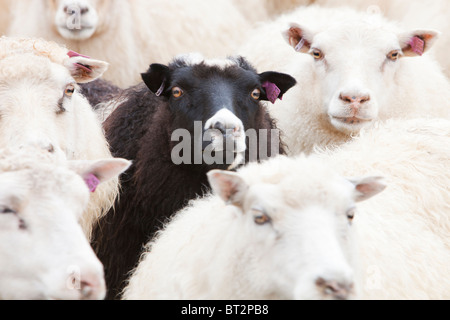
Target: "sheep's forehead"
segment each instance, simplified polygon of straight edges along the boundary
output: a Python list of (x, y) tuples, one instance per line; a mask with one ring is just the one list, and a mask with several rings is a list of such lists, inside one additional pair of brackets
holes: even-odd
[(237, 61), (231, 58), (226, 58), (222, 59), (218, 58), (208, 59), (199, 53), (189, 53), (187, 54), (182, 54), (175, 57), (174, 61), (178, 61), (177, 64), (181, 64), (189, 66), (195, 66), (200, 64), (213, 67), (219, 67), (224, 68), (238, 65)]
[[(35, 164), (33, 168), (28, 168), (14, 171), (0, 172), (0, 178), (2, 182), (0, 189), (0, 205), (13, 205), (17, 209), (24, 209), (29, 206), (32, 210), (31, 214), (40, 213), (36, 211), (37, 206), (45, 203), (53, 208), (56, 203), (73, 208), (87, 204), (89, 196), (88, 191), (81, 178), (70, 170), (62, 166), (55, 166), (48, 164), (43, 165)], [(45, 214), (46, 209), (41, 213)], [(25, 212), (21, 211), (22, 215)]]
[(335, 25), (324, 31), (320, 32), (314, 37), (313, 46), (322, 49), (326, 55), (332, 52), (335, 54), (339, 53), (346, 54), (350, 53), (356, 50), (363, 51), (369, 56), (378, 54), (380, 52), (387, 53), (388, 50), (400, 49), (398, 35), (400, 32), (395, 26), (380, 24), (375, 24), (364, 21), (355, 21), (345, 23), (341, 25)]
[(6, 37), (2, 37), (0, 40), (0, 60), (8, 57), (12, 57), (23, 54), (31, 54), (39, 57), (43, 57), (51, 61), (62, 65), (64, 61), (67, 57), (68, 50), (54, 42), (48, 41), (42, 39), (22, 38)]
[[(325, 207), (334, 208), (344, 207), (352, 203), (353, 188), (350, 182), (340, 176), (330, 168), (320, 163), (320, 162), (284, 159), (280, 159), (283, 161), (271, 161), (258, 170), (257, 167), (250, 166), (244, 173), (244, 178), (248, 183), (250, 187), (249, 192), (252, 201), (261, 201), (265, 203), (269, 200), (275, 207), (288, 207), (294, 209), (299, 209), (318, 204)], [(268, 165), (268, 169), (263, 167)]]
[(46, 58), (27, 53), (8, 57), (0, 60), (0, 80), (3, 86), (7, 85), (15, 81), (23, 81), (26, 79), (31, 79), (34, 84), (41, 84), (46, 83), (57, 84), (62, 86), (66, 83), (74, 81), (69, 72), (66, 68), (60, 65), (53, 63)]

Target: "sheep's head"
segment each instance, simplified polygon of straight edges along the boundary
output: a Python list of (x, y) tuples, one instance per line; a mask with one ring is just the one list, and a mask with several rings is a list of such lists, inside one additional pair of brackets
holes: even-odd
[(249, 270), (248, 274), (240, 275), (251, 283), (242, 284), (239, 288), (252, 288), (264, 297), (271, 296), (283, 299), (345, 299), (353, 297), (354, 269), (354, 255), (351, 226), (355, 214), (356, 202), (367, 199), (382, 191), (385, 187), (380, 178), (372, 177), (349, 180), (339, 176), (329, 168), (316, 159), (292, 159), (281, 157), (256, 166), (249, 165), (237, 173), (212, 170), (208, 175), (213, 191), (234, 209), (238, 222), (243, 224), (240, 233), (244, 236), (234, 245), (243, 251), (239, 256), (240, 264)]
[(106, 0), (49, 0), (51, 8), (55, 17), (54, 22), (57, 30), (60, 34), (63, 37), (70, 40), (85, 40), (92, 37), (103, 23), (102, 19), (106, 17), (100, 17), (100, 12), (107, 14), (109, 12), (108, 8), (102, 8), (110, 5), (114, 1)]
[[(174, 134), (181, 134), (184, 140), (187, 134), (190, 141), (192, 135), (201, 147), (199, 156), (210, 150), (216, 153), (222, 152), (241, 153), (246, 152), (246, 129), (259, 129), (256, 117), (259, 111), (261, 101), (269, 101), (273, 103), (284, 95), (296, 82), (290, 75), (274, 72), (266, 72), (259, 74), (243, 57), (235, 57), (222, 60), (205, 60), (201, 55), (195, 54), (178, 56), (169, 66), (158, 64), (151, 65), (147, 73), (142, 74), (142, 78), (149, 89), (154, 93), (167, 99), (174, 118), (173, 127)], [(201, 127), (196, 131), (196, 125)]]
[(116, 176), (129, 166), (129, 162), (121, 159), (114, 159), (78, 162), (56, 160), (50, 154), (38, 156), (40, 149), (22, 149), (7, 157), (2, 149), (0, 164), (0, 262), (0, 299), (103, 299), (105, 295), (105, 285), (102, 265), (91, 248), (78, 221), (89, 202), (89, 190), (84, 181), (87, 176), (94, 175), (102, 182)]
[(108, 68), (106, 63), (85, 57), (69, 51), (53, 43), (40, 40), (21, 40), (2, 38), (0, 42), (1, 51), (0, 56), (0, 146), (14, 145), (21, 146), (30, 144), (37, 145), (52, 151), (62, 150), (70, 159), (83, 147), (79, 143), (90, 141), (88, 137), (82, 138), (84, 134), (97, 134), (97, 130), (101, 130), (100, 124), (96, 124), (94, 129), (92, 120), (80, 118), (80, 114), (86, 115), (91, 109), (89, 103), (79, 92), (78, 83), (88, 82), (100, 76)]
[(324, 109), (332, 125), (338, 130), (350, 134), (359, 132), (361, 128), (365, 127), (378, 118), (381, 108), (390, 108), (389, 103), (395, 93), (395, 85), (400, 67), (406, 57), (415, 57), (420, 56), (430, 49), (437, 37), (438, 32), (430, 30), (416, 30), (409, 32), (404, 32), (395, 25), (387, 22), (376, 15), (367, 15), (358, 11), (359, 18), (354, 20), (350, 17), (345, 21), (329, 26), (321, 31), (313, 31), (304, 26), (291, 22), (289, 29), (283, 34), (288, 43), (298, 52), (309, 54), (314, 61), (317, 77), (321, 84)]

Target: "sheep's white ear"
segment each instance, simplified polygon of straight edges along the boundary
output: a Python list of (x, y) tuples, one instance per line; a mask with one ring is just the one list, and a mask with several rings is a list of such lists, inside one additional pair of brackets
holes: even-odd
[(228, 171), (218, 170), (213, 170), (207, 173), (209, 182), (214, 193), (221, 197), (226, 203), (238, 206), (242, 206), (248, 187), (245, 181), (236, 173)]
[(297, 52), (308, 53), (311, 47), (312, 42), (314, 37), (312, 33), (306, 29), (295, 23), (291, 23), (289, 29), (281, 34), (284, 38)]
[(414, 30), (414, 31), (403, 34), (399, 36), (400, 43), (404, 56), (414, 57), (415, 56), (420, 56), (430, 49), (438, 38), (439, 38), (440, 32), (433, 30)]
[(368, 199), (383, 191), (387, 186), (384, 181), (384, 178), (380, 177), (367, 177), (362, 179), (356, 180), (358, 179), (348, 179), (355, 187), (355, 201), (360, 202), (358, 201), (363, 201)]
[(73, 160), (69, 161), (69, 168), (73, 170), (79, 174), (85, 181), (91, 192), (94, 192), (96, 188), (99, 184), (110, 180), (117, 177), (131, 166), (131, 161), (119, 158), (110, 158), (112, 159), (90, 160)]
[(69, 58), (64, 62), (64, 64), (71, 74), (77, 83), (87, 83), (92, 81), (102, 76), (108, 68), (109, 64), (103, 61), (92, 59), (89, 57), (70, 51), (68, 54)]

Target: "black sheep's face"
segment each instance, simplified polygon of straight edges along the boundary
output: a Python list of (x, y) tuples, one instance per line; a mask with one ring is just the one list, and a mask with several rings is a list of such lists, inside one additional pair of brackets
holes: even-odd
[(244, 59), (240, 57), (214, 61), (207, 61), (197, 55), (188, 55), (176, 59), (168, 66), (157, 64), (151, 65), (147, 73), (142, 75), (143, 80), (152, 92), (168, 99), (171, 111), (174, 116), (173, 130), (183, 129), (188, 131), (192, 134), (201, 134), (203, 148), (212, 143), (214, 151), (222, 151), (228, 145), (233, 145), (236, 153), (246, 151), (246, 129), (257, 129), (256, 117), (260, 106), (260, 101), (267, 100), (274, 102), (277, 98), (281, 98), (286, 91), (295, 84), (295, 80), (288, 75), (274, 72), (259, 74)]

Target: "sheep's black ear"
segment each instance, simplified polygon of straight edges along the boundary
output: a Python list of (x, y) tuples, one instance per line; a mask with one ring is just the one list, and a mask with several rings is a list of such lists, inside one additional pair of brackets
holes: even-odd
[(297, 83), (295, 79), (291, 76), (287, 74), (268, 71), (270, 72), (265, 72), (259, 75), (264, 91), (261, 96), (261, 100), (271, 101), (273, 104), (278, 99), (282, 99), (284, 94)]
[(169, 83), (170, 78), (170, 74), (169, 67), (161, 64), (152, 64), (147, 72), (141, 74), (142, 79), (149, 89), (158, 96), (163, 95), (166, 90)]

